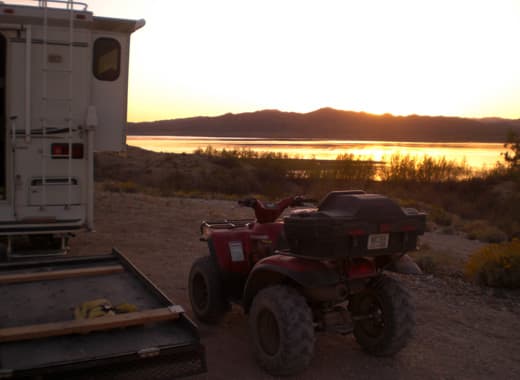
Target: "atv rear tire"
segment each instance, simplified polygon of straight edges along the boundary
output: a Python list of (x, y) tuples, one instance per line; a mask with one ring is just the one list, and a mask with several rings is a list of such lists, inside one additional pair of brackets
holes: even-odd
[(217, 264), (213, 258), (209, 256), (198, 258), (193, 264), (189, 276), (189, 293), (192, 309), (196, 317), (201, 321), (210, 324), (214, 324), (218, 322), (228, 309), (228, 303), (225, 299), (222, 291), (222, 287)]
[(392, 278), (382, 275), (371, 283), (367, 289), (352, 298), (350, 308), (354, 324), (354, 335), (357, 341), (366, 352), (378, 356), (390, 356), (404, 348), (412, 336), (415, 325), (414, 308), (409, 294), (397, 281)]
[(308, 366), (313, 355), (315, 339), (312, 312), (303, 296), (292, 287), (278, 285), (261, 290), (254, 298), (249, 317), (250, 332), (253, 342), (255, 355), (260, 366), (271, 375), (289, 375), (294, 374), (304, 369)]

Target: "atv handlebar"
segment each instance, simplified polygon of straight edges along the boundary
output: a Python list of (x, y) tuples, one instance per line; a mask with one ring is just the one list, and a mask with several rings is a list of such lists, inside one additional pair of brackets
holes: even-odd
[(306, 198), (302, 196), (292, 196), (282, 200), (277, 203), (269, 202), (262, 202), (254, 198), (246, 198), (238, 201), (238, 205), (253, 208), (256, 218), (259, 223), (267, 223), (274, 222), (283, 212), (286, 208), (291, 207), (300, 206), (307, 202), (317, 202), (313, 199)]

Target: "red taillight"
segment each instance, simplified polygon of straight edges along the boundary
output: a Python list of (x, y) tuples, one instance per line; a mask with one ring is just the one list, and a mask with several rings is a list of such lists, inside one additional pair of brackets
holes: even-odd
[(401, 231), (406, 232), (415, 231), (416, 229), (416, 227), (411, 225), (406, 225), (401, 228)]
[(80, 20), (85, 20), (86, 18), (86, 16), (82, 14), (78, 14), (77, 13), (76, 18)]
[(68, 155), (68, 144), (52, 144), (51, 149), (52, 157), (55, 158), (63, 158), (59, 156), (63, 156), (64, 159), (66, 155), (67, 157)]
[(354, 278), (359, 278), (368, 277), (373, 275), (377, 273), (377, 271), (374, 262), (366, 259), (357, 259), (352, 262), (348, 268), (348, 271), (347, 271), (349, 278), (353, 279)]
[(16, 13), (14, 11), (14, 9), (9, 8), (5, 8), (3, 11), (4, 13), (8, 14), (12, 14)]
[(355, 236), (361, 236), (367, 234), (363, 229), (354, 229), (352, 230), (348, 230), (347, 233), (348, 235)]
[[(69, 158), (69, 143), (55, 143), (51, 145), (51, 154), (52, 158), (57, 159)], [(78, 143), (71, 144), (72, 151), (71, 158), (74, 159), (82, 159), (84, 153), (83, 144)]]

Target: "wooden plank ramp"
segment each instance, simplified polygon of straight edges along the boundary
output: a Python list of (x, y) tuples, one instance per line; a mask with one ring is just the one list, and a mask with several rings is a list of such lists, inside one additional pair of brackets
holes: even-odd
[(182, 307), (178, 305), (167, 307), (123, 314), (109, 315), (93, 319), (75, 320), (33, 325), (5, 328), (0, 329), (0, 343), (37, 339), (75, 334), (85, 334), (96, 331), (101, 331), (125, 327), (143, 325), (158, 322), (178, 319), (181, 313), (184, 311)]
[(0, 275), (0, 285), (16, 283), (30, 282), (50, 280), (55, 280), (78, 277), (95, 276), (105, 275), (123, 272), (124, 268), (120, 265), (112, 265), (108, 266), (104, 266), (88, 268), (57, 270), (42, 272), (8, 274)]

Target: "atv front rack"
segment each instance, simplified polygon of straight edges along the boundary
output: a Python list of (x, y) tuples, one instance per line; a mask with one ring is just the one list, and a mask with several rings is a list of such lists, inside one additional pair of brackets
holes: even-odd
[(231, 229), (245, 227), (257, 221), (254, 219), (225, 219), (220, 221), (203, 221), (200, 226), (200, 231), (201, 235), (200, 240), (206, 242), (211, 230), (229, 230)]

